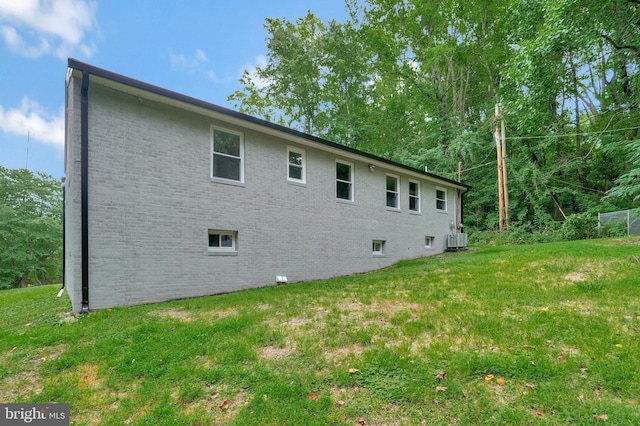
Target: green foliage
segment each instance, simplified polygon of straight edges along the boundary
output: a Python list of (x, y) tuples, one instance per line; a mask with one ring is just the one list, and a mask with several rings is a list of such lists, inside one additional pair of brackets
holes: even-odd
[(455, 179), (458, 162), (463, 162), (463, 180), (474, 187), (465, 200), (465, 222), (480, 230), (498, 228), (494, 105), (499, 102), (505, 110), (511, 224), (533, 233), (546, 230), (549, 224), (577, 214), (637, 206), (640, 201), (640, 148), (638, 144), (640, 91), (640, 13), (637, 2), (622, 0), (565, 0), (466, 2), (451, 0), (423, 1), (351, 0), (346, 3), (350, 18), (344, 23), (322, 22), (310, 12), (296, 21), (266, 19), (268, 62), (241, 78), (242, 89), (228, 97), (239, 109), (347, 145)]
[(62, 235), (62, 193), (60, 182), (48, 175), (23, 169), (8, 169), (0, 166), (0, 289), (26, 286), (29, 282), (49, 283), (60, 279)]

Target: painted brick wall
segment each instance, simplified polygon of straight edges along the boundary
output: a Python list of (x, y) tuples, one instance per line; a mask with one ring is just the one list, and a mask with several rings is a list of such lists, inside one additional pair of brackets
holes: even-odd
[[(91, 309), (142, 303), (225, 292), (275, 283), (276, 275), (285, 275), (290, 282), (318, 279), (377, 269), (404, 259), (439, 253), (444, 250), (450, 222), (455, 218), (455, 189), (448, 188), (448, 213), (436, 212), (435, 184), (421, 180), (422, 214), (411, 214), (408, 208), (409, 176), (401, 175), (401, 208), (399, 212), (388, 210), (385, 205), (386, 172), (399, 174), (377, 166), (371, 173), (366, 160), (358, 161), (330, 154), (319, 149), (306, 147), (306, 186), (287, 182), (287, 148), (292, 142), (218, 121), (214, 119), (129, 95), (92, 83), (89, 90), (89, 273)], [(79, 164), (71, 158), (79, 155), (79, 81), (76, 77), (68, 92), (68, 153), (67, 171), (73, 195), (67, 203), (68, 286), (76, 312), (80, 309), (79, 233), (80, 225)], [(245, 182), (241, 185), (221, 183), (210, 178), (210, 150), (211, 124), (244, 133), (245, 141)], [(355, 163), (354, 203), (338, 202), (335, 197), (335, 160)], [(237, 256), (215, 256), (208, 253), (208, 229), (237, 230)], [(386, 241), (384, 258), (371, 255), (373, 239)], [(424, 240), (426, 235), (435, 237), (434, 248), (425, 249)]]

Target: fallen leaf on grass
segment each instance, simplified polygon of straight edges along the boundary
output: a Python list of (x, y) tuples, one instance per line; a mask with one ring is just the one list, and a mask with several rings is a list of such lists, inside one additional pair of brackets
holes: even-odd
[(503, 378), (498, 378), (497, 380), (497, 384), (500, 386), (504, 386), (505, 384), (505, 382)]
[(603, 414), (601, 415), (594, 415), (594, 420), (599, 421), (599, 420), (606, 421), (608, 420), (608, 416), (607, 414)]
[(447, 391), (447, 387), (437, 386), (436, 388), (436, 392), (445, 392)]
[(83, 378), (84, 381), (87, 381), (88, 379), (88, 375), (84, 375)]
[(13, 353), (17, 348), (17, 346), (12, 348), (11, 348), (9, 352), (9, 353)]
[(446, 373), (444, 372), (439, 372), (437, 373), (436, 373), (435, 377), (438, 381), (442, 381), (442, 380), (446, 379)]
[(618, 348), (622, 348), (624, 346), (621, 344), (616, 344), (615, 346)]
[(490, 381), (493, 380), (494, 376), (493, 374), (487, 374), (489, 375), (485, 375), (484, 378), (486, 381)]
[(337, 405), (342, 407), (343, 406), (347, 403), (346, 402), (342, 400), (338, 400), (336, 403)]
[(229, 408), (229, 404), (227, 400), (224, 400), (219, 406), (220, 409), (223, 410), (227, 410)]
[(309, 393), (308, 395), (308, 399), (311, 400), (317, 400), (318, 398), (318, 394), (314, 393)]
[(525, 386), (532, 389), (535, 388), (535, 384), (533, 383), (526, 383)]
[(212, 397), (215, 398), (219, 396), (219, 392), (215, 391), (212, 391), (211, 394)]
[(595, 388), (594, 392), (597, 396), (601, 396), (602, 392), (599, 388)]
[(350, 375), (351, 374), (359, 373), (361, 371), (355, 368), (350, 368), (349, 371)]
[(560, 362), (563, 360), (564, 356), (563, 352), (562, 354), (561, 352), (557, 358), (557, 361)]
[(586, 372), (588, 369), (583, 363), (580, 367), (580, 369), (582, 372)]
[(365, 425), (366, 423), (366, 422), (364, 418), (360, 418), (358, 421), (358, 424), (361, 425)]
[(537, 411), (536, 410), (535, 415), (539, 417), (543, 417), (544, 415), (545, 414), (539, 411)]

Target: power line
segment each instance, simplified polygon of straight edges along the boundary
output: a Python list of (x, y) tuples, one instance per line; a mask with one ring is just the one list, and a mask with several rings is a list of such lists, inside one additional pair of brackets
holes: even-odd
[[(574, 137), (578, 135), (576, 132), (571, 134), (567, 133), (565, 134), (555, 134), (543, 136), (516, 136), (506, 137), (506, 139), (518, 140), (525, 139), (540, 139), (556, 137), (567, 137), (569, 136)], [(610, 133), (623, 131), (640, 129), (640, 125), (635, 127), (631, 127), (618, 129), (606, 130), (595, 132), (581, 132), (580, 135), (584, 135), (597, 134), (599, 135), (603, 133)]]

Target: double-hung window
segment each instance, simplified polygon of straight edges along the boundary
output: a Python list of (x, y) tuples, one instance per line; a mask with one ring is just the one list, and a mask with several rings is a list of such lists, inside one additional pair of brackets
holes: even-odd
[(409, 210), (415, 212), (420, 212), (420, 183), (416, 181), (409, 181)]
[(306, 183), (306, 169), (305, 150), (295, 147), (289, 146), (287, 149), (288, 180), (293, 182), (302, 183)]
[(390, 208), (397, 209), (399, 208), (399, 177), (392, 175), (386, 175), (386, 206)]
[(244, 169), (243, 161), (244, 157), (244, 138), (242, 133), (211, 126), (211, 177), (243, 183), (244, 179), (243, 173)]
[(436, 188), (436, 209), (440, 211), (447, 211), (447, 192), (445, 189), (441, 188)]
[(336, 161), (336, 198), (344, 200), (353, 201), (353, 181), (354, 177), (353, 170), (353, 164), (339, 161)]

